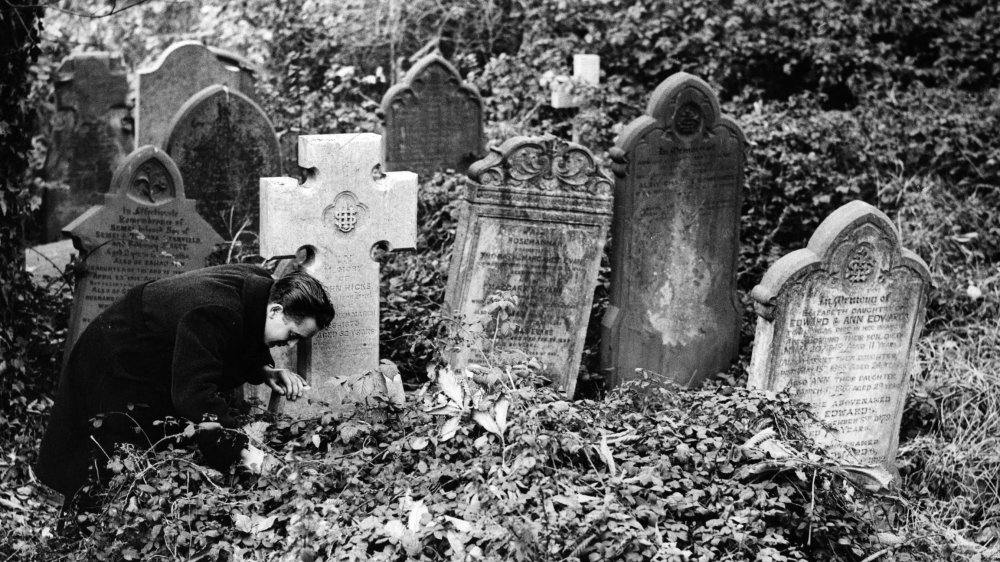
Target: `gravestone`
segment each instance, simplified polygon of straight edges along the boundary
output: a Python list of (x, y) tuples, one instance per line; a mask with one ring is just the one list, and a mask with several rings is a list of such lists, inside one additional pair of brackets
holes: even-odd
[(931, 279), (927, 265), (914, 253), (902, 247), (898, 231), (886, 215), (865, 202), (855, 201), (836, 210), (819, 226), (806, 247), (786, 255), (771, 266), (751, 293), (758, 317), (749, 386), (773, 390), (796, 388), (796, 398), (810, 405), (817, 417), (837, 429), (840, 442), (853, 448), (856, 458), (863, 464), (878, 464), (892, 472), (898, 443), (898, 435), (911, 366), (915, 359), (914, 347), (922, 327)]
[(483, 361), (483, 351), (499, 353), (522, 351), (544, 363), (546, 371), (571, 399), (574, 393), (597, 277), (612, 210), (612, 184), (586, 148), (551, 137), (514, 137), (469, 168), (470, 187), (457, 230), (445, 299), (450, 309), (471, 324), (489, 296), (496, 290), (512, 291), (519, 298), (518, 331), (497, 337), (490, 350), (473, 347), (460, 350), (452, 359), (457, 366)]
[(206, 258), (222, 240), (195, 211), (195, 202), (185, 198), (184, 186), (176, 166), (164, 152), (152, 146), (145, 146), (130, 154), (116, 172), (103, 205), (91, 208), (65, 228), (64, 234), (71, 237), (83, 261), (83, 270), (75, 289), (66, 350), (70, 349), (77, 337), (93, 318), (132, 287), (142, 282), (166, 277), (205, 266)]
[(741, 312), (736, 290), (736, 279), (745, 139), (737, 123), (720, 115), (717, 98), (704, 81), (683, 72), (669, 77), (654, 91), (645, 114), (626, 126), (611, 152), (616, 179), (610, 305), (602, 321), (601, 362), (609, 384), (615, 385), (635, 377), (637, 367), (655, 372), (681, 385), (698, 386), (708, 377), (727, 369), (738, 355)]
[(483, 121), (483, 102), (477, 90), (463, 81), (455, 68), (438, 54), (431, 54), (424, 57), (409, 70), (402, 81), (388, 90), (383, 97), (381, 108), (384, 118), (384, 154), (386, 169), (390, 171), (405, 170), (412, 171), (423, 177), (447, 169), (463, 172), (482, 155)]
[(52, 121), (52, 140), (45, 163), (46, 179), (63, 184), (44, 190), (42, 203), (43, 231), (39, 233), (41, 241), (56, 241), (60, 239), (62, 228), (93, 205), (101, 203), (115, 170), (131, 150), (132, 138), (123, 122), (128, 116), (128, 79), (120, 58), (104, 51), (66, 57), (56, 72), (55, 86), (56, 112)]
[(245, 95), (226, 86), (208, 86), (190, 98), (179, 110), (168, 128), (165, 150), (177, 165), (188, 188), (188, 195), (197, 201), (198, 212), (227, 240), (234, 240), (246, 221), (248, 231), (256, 233), (259, 226), (259, 178), (281, 175), (281, 151), (277, 136), (269, 119), (260, 107)]
[[(296, 254), (304, 268), (323, 283), (336, 310), (336, 316), (331, 325), (308, 342), (299, 342), (297, 359), (290, 366), (306, 379), (312, 388), (305, 398), (335, 405), (342, 402), (341, 387), (346, 378), (377, 368), (379, 364), (379, 264), (372, 256), (377, 244), (393, 249), (414, 248), (416, 240), (417, 176), (409, 172), (382, 173), (380, 156), (381, 140), (375, 133), (327, 135), (304, 135), (299, 137), (299, 165), (309, 171), (309, 177), (302, 185), (294, 178), (261, 178), (261, 254), (266, 257)], [(284, 411), (292, 415), (307, 415), (323, 408), (304, 400), (284, 404)]]
[(221, 85), (242, 93), (252, 99), (257, 99), (252, 86), (254, 70), (243, 58), (228, 51), (210, 48), (196, 41), (181, 41), (172, 45), (149, 67), (138, 71), (138, 92), (135, 112), (136, 146), (154, 145), (162, 148), (168, 133), (168, 127), (178, 111), (192, 96), (210, 86)]

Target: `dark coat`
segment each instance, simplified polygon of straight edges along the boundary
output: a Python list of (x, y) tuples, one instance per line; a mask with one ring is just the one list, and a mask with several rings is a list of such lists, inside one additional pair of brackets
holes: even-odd
[[(145, 449), (164, 435), (164, 426), (152, 422), (170, 416), (197, 422), (214, 420), (231, 429), (237, 424), (220, 394), (246, 383), (263, 383), (262, 366), (273, 364), (263, 340), (266, 310), (272, 279), (266, 271), (256, 266), (226, 265), (202, 269), (139, 285), (98, 315), (75, 343), (64, 368), (46, 433), (41, 444), (35, 472), (43, 482), (70, 497), (85, 483), (90, 466), (112, 452), (115, 443), (131, 442)], [(248, 441), (234, 432), (201, 432), (196, 439), (209, 465), (223, 470), (236, 460)], [(103, 414), (97, 428), (91, 418)]]

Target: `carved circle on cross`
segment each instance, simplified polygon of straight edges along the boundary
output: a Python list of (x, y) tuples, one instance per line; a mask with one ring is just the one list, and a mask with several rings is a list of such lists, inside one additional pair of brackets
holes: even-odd
[(325, 208), (323, 212), (323, 224), (333, 230), (342, 234), (349, 234), (364, 227), (368, 216), (368, 208), (363, 204), (359, 202), (357, 197), (353, 192), (345, 191), (337, 195), (333, 203)]

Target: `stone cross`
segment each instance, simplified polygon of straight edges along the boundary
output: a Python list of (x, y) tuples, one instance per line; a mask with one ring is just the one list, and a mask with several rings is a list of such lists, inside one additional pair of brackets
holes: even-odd
[(52, 123), (52, 141), (45, 164), (47, 180), (64, 184), (48, 188), (43, 192), (42, 213), (44, 225), (40, 238), (45, 242), (60, 239), (62, 228), (93, 205), (101, 202), (115, 170), (131, 150), (133, 140), (123, 121), (128, 117), (128, 78), (120, 59), (104, 51), (68, 56), (57, 69), (55, 85), (56, 111)]
[(75, 290), (66, 350), (71, 349), (73, 342), (94, 317), (132, 287), (142, 282), (166, 277), (205, 266), (208, 257), (222, 240), (195, 210), (195, 201), (184, 198), (184, 185), (176, 166), (164, 152), (152, 146), (146, 146), (130, 154), (116, 172), (103, 205), (92, 207), (65, 228), (64, 234), (71, 237), (82, 258), (82, 271)]
[(188, 195), (197, 200), (199, 213), (227, 240), (235, 240), (245, 223), (250, 232), (257, 232), (259, 224), (259, 181), (261, 177), (273, 177), (281, 174), (281, 149), (271, 121), (260, 107), (244, 94), (225, 86), (215, 85), (207, 87), (189, 98), (175, 115), (168, 128), (164, 149), (176, 163), (188, 188)]
[(483, 102), (477, 90), (463, 81), (455, 68), (438, 54), (429, 54), (416, 63), (407, 73), (402, 82), (389, 89), (382, 98), (381, 111), (384, 117), (384, 154), (386, 169), (391, 171), (406, 170), (425, 176), (447, 169), (463, 172), (482, 154), (483, 122)]
[(252, 88), (248, 90), (254, 70), (245, 66), (250, 63), (230, 52), (206, 47), (198, 41), (182, 41), (172, 44), (151, 66), (138, 71), (138, 92), (135, 112), (136, 146), (151, 144), (162, 148), (168, 133), (168, 128), (177, 111), (195, 94), (210, 86), (218, 85), (227, 86), (232, 90), (239, 91), (253, 99), (255, 95)]
[(681, 72), (668, 78), (653, 92), (646, 112), (626, 127), (611, 152), (616, 178), (610, 305), (602, 321), (601, 352), (603, 368), (611, 386), (634, 377), (637, 367), (655, 372), (681, 385), (697, 386), (712, 375), (726, 370), (738, 355), (741, 314), (736, 285), (745, 138), (737, 123), (721, 115), (716, 97), (704, 81)]
[[(928, 266), (917, 255), (901, 246), (898, 230), (887, 216), (869, 204), (857, 200), (836, 210), (819, 226), (806, 247), (786, 255), (771, 266), (751, 293), (758, 317), (748, 386), (772, 390), (795, 389), (795, 398), (809, 404), (816, 416), (837, 430), (836, 438), (853, 451), (847, 458), (854, 464), (876, 464), (893, 473), (901, 418), (931, 282)], [(829, 437), (815, 428), (812, 437)]]
[[(341, 403), (340, 386), (345, 378), (377, 368), (379, 364), (379, 264), (373, 257), (373, 249), (383, 245), (391, 249), (414, 248), (416, 241), (417, 175), (410, 172), (383, 173), (381, 169), (381, 139), (375, 133), (299, 136), (299, 165), (309, 171), (309, 178), (302, 184), (291, 178), (261, 178), (261, 254), (266, 257), (298, 254), (305, 268), (325, 285), (337, 312), (332, 325), (313, 338), (310, 346), (299, 345), (297, 367), (313, 388), (306, 397), (334, 405)], [(317, 407), (300, 402), (285, 404), (285, 412), (304, 414), (317, 411)]]
[(445, 303), (469, 323), (474, 323), (489, 296), (496, 290), (513, 292), (519, 299), (518, 315), (514, 320), (520, 327), (511, 334), (497, 334), (497, 339), (460, 349), (451, 360), (458, 368), (470, 362), (483, 363), (485, 355), (499, 356), (521, 352), (539, 359), (546, 371), (571, 399), (574, 393), (600, 264), (611, 216), (612, 182), (585, 147), (549, 137), (513, 137), (469, 168), (470, 190), (459, 221), (446, 290)]

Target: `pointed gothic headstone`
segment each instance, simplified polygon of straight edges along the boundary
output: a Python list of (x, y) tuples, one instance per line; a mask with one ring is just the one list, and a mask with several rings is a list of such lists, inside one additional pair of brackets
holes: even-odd
[[(310, 170), (310, 176), (303, 185), (293, 178), (261, 178), (261, 254), (267, 257), (297, 254), (306, 270), (325, 285), (336, 311), (334, 322), (309, 342), (299, 342), (296, 367), (313, 388), (305, 397), (336, 405), (342, 401), (341, 386), (346, 378), (377, 368), (379, 364), (379, 263), (373, 259), (372, 249), (381, 243), (392, 249), (414, 248), (416, 240), (417, 176), (409, 172), (381, 173), (380, 136), (371, 133), (299, 136), (299, 166)], [(284, 411), (296, 415), (319, 411), (321, 406), (300, 400), (284, 404)]]
[(610, 304), (602, 323), (601, 362), (611, 386), (635, 377), (637, 367), (655, 372), (683, 385), (700, 385), (707, 377), (726, 370), (737, 356), (741, 314), (736, 289), (736, 281), (745, 139), (737, 123), (721, 115), (716, 97), (705, 82), (684, 72), (667, 78), (653, 93), (645, 114), (627, 126), (611, 151), (616, 177)]
[(511, 334), (501, 334), (484, 349), (473, 346), (460, 350), (451, 360), (457, 366), (483, 361), (482, 353), (523, 352), (545, 364), (546, 371), (571, 399), (574, 394), (597, 277), (611, 215), (612, 184), (586, 148), (551, 137), (514, 137), (469, 168), (470, 188), (457, 231), (445, 299), (451, 310), (470, 323), (475, 321), (489, 296), (496, 290), (512, 291), (519, 299), (518, 317), (513, 319), (520, 327)]
[(184, 185), (176, 166), (164, 152), (152, 146), (145, 146), (130, 154), (116, 172), (103, 205), (94, 206), (65, 228), (64, 234), (71, 237), (83, 260), (83, 274), (76, 284), (66, 350), (70, 349), (77, 337), (93, 318), (132, 287), (146, 281), (158, 279), (202, 267), (213, 250), (222, 240), (195, 211), (195, 202), (185, 198)]
[(902, 247), (899, 234), (891, 220), (873, 206), (856, 200), (835, 211), (817, 228), (806, 248), (787, 254), (770, 267), (752, 293), (758, 318), (748, 386), (773, 390), (796, 389), (796, 398), (810, 405), (817, 417), (838, 430), (837, 439), (854, 449), (854, 463), (878, 464), (893, 472), (900, 425), (917, 339), (921, 331), (931, 278), (927, 266), (916, 254)]
[(93, 205), (100, 203), (110, 184), (114, 171), (131, 150), (132, 138), (123, 122), (128, 116), (128, 79), (120, 58), (104, 51), (68, 56), (55, 73), (56, 112), (52, 124), (52, 141), (46, 160), (46, 175), (48, 180), (66, 184), (47, 189), (43, 195), (43, 231), (39, 234), (43, 241), (59, 241), (62, 228)]
[(402, 82), (389, 89), (383, 96), (381, 110), (384, 115), (384, 155), (386, 167), (389, 171), (404, 170), (413, 171), (423, 177), (447, 169), (463, 172), (482, 155), (483, 123), (483, 102), (477, 90), (463, 81), (455, 68), (438, 54), (429, 54), (419, 61), (408, 71)]
[(151, 144), (162, 148), (168, 133), (168, 126), (181, 107), (194, 95), (210, 86), (219, 85), (241, 92), (252, 99), (257, 99), (251, 84), (254, 71), (243, 58), (224, 50), (209, 48), (196, 41), (182, 41), (173, 44), (149, 67), (138, 71), (138, 93), (135, 114), (136, 146)]
[(208, 86), (190, 98), (179, 110), (168, 128), (165, 150), (176, 163), (187, 186), (189, 196), (196, 200), (199, 213), (227, 240), (233, 240), (246, 221), (248, 231), (256, 233), (259, 226), (259, 181), (261, 177), (273, 177), (281, 174), (281, 149), (272, 124), (261, 108), (245, 95), (226, 86)]

